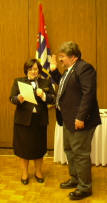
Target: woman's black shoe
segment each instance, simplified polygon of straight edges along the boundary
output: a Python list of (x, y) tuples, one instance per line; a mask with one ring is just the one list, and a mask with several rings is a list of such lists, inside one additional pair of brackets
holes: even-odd
[(25, 185), (27, 185), (29, 183), (29, 179), (28, 178), (26, 179), (22, 179), (21, 177), (21, 182)]
[(40, 178), (35, 175), (35, 177), (37, 181), (37, 182), (42, 183), (44, 182), (44, 179), (42, 178)]

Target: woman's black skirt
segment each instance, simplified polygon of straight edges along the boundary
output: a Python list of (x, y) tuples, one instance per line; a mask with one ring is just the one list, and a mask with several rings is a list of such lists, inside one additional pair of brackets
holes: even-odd
[(40, 118), (38, 114), (34, 113), (32, 113), (32, 117), (31, 124), (30, 126), (25, 126), (17, 124), (14, 124), (14, 133), (13, 144), (15, 156), (16, 155), (20, 157), (25, 159), (32, 160), (36, 159), (41, 158), (43, 157), (47, 150), (47, 126), (45, 126), (41, 125), (40, 120)]

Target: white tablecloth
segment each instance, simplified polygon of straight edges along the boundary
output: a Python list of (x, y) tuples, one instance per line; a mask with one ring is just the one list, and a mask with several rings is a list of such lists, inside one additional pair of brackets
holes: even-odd
[[(107, 163), (107, 114), (103, 114), (101, 115), (102, 125), (97, 126), (97, 128), (96, 128), (92, 142), (92, 146), (91, 157), (92, 163), (96, 165), (97, 166), (101, 164), (103, 166), (105, 166)], [(60, 162), (62, 164), (67, 163), (67, 161), (65, 153), (63, 149), (63, 127), (59, 126), (56, 122), (55, 132), (54, 147), (54, 162)]]

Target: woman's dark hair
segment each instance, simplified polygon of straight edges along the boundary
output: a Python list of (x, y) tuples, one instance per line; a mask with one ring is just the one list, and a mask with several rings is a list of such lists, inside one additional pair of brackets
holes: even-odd
[(42, 71), (42, 66), (38, 60), (36, 59), (30, 59), (29, 61), (25, 62), (24, 67), (24, 71), (25, 75), (27, 75), (29, 68), (30, 70), (35, 63), (36, 63), (38, 67), (40, 75)]
[(70, 42), (66, 42), (60, 47), (59, 52), (65, 53), (66, 55), (70, 57), (74, 55), (75, 56), (79, 58), (77, 59), (81, 59), (81, 52), (79, 48), (78, 44), (74, 43), (76, 42), (68, 41)]

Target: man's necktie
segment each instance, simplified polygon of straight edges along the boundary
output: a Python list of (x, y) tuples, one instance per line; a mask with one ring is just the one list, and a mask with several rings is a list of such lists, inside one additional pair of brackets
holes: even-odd
[(63, 75), (60, 81), (59, 87), (58, 90), (56, 100), (56, 107), (58, 107), (59, 101), (62, 91), (64, 83), (65, 80), (68, 72), (68, 70), (66, 70)]

